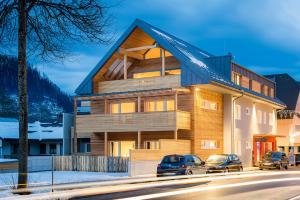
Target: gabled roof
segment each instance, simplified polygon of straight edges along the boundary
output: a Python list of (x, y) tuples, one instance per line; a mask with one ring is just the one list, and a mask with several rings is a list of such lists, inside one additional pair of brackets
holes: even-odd
[(264, 76), (276, 82), (276, 96), (287, 105), (286, 109), (289, 110), (295, 110), (298, 99), (299, 94), (300, 90), (300, 86), (299, 83), (288, 74), (284, 73), (285, 74), (276, 74), (268, 75)]
[(87, 95), (92, 94), (92, 79), (111, 56), (122, 44), (136, 28), (140, 28), (142, 30), (156, 41), (158, 45), (170, 52), (173, 56), (181, 62), (181, 83), (183, 86), (187, 86), (199, 84), (207, 84), (213, 81), (238, 90), (243, 90), (254, 95), (259, 96), (280, 105), (285, 105), (277, 99), (272, 98), (241, 87), (235, 84), (231, 80), (231, 67), (232, 59), (231, 55), (221, 56), (215, 56), (192, 45), (143, 21), (138, 19), (125, 31), (125, 32), (102, 59), (88, 75), (75, 91), (76, 94), (81, 95)]

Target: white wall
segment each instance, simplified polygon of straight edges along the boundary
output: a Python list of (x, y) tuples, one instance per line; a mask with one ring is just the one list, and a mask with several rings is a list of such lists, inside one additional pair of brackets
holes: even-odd
[[(231, 126), (228, 125), (232, 123), (232, 116), (226, 113), (226, 109), (231, 108), (232, 106), (231, 95), (224, 95), (224, 153), (234, 153), (238, 155), (242, 161), (245, 166), (252, 166), (253, 135), (260, 134), (276, 134), (276, 114), (273, 109), (271, 105), (255, 102), (251, 99), (247, 97), (243, 97), (235, 101), (235, 118), (234, 141), (234, 152), (231, 151)], [(259, 115), (262, 117), (261, 122), (259, 122)], [(270, 119), (272, 121), (272, 125), (269, 124)]]

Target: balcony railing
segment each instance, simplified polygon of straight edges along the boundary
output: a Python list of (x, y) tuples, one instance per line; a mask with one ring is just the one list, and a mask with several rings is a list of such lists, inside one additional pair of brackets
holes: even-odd
[(103, 93), (104, 93), (127, 92), (148, 90), (159, 89), (176, 88), (181, 87), (180, 80), (180, 75), (167, 75), (169, 76), (159, 77), (144, 78), (136, 79), (116, 80), (112, 81), (107, 81), (99, 82), (98, 84), (98, 88), (97, 90), (98, 94)]
[(110, 114), (102, 114), (80, 115), (76, 115), (76, 132), (79, 133), (107, 132), (114, 132), (137, 131), (167, 131), (179, 129), (191, 130), (191, 115), (189, 112), (179, 111), (168, 111), (166, 112), (150, 112), (132, 113)]

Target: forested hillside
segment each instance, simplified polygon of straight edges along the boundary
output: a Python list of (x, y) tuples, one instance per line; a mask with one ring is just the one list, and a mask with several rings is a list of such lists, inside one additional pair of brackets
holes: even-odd
[[(34, 121), (39, 120), (48, 122), (56, 120), (58, 115), (59, 115), (63, 112), (72, 112), (72, 100), (70, 96), (65, 93), (56, 85), (44, 75), (42, 75), (39, 71), (28, 64), (28, 87), (29, 109), (29, 120)], [(0, 117), (12, 117), (17, 118), (17, 105), (18, 83), (18, 78), (17, 74), (18, 70), (17, 65), (17, 58), (9, 56), (0, 55)]]

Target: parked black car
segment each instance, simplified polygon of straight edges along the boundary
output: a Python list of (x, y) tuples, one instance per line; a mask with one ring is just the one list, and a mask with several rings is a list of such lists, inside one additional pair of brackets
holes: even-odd
[(172, 175), (188, 175), (205, 173), (206, 172), (205, 167), (205, 162), (201, 160), (198, 156), (194, 155), (167, 155), (166, 157), (165, 155), (161, 162), (157, 167), (157, 176)]
[(260, 170), (267, 169), (279, 169), (283, 168), (288, 169), (289, 162), (288, 158), (284, 152), (281, 152), (273, 151), (265, 154), (263, 158), (259, 163), (259, 168)]
[(206, 167), (207, 173), (214, 172), (222, 172), (239, 171), (243, 171), (243, 168), (242, 163), (237, 155), (233, 154), (219, 154), (217, 155), (211, 155), (206, 161)]

